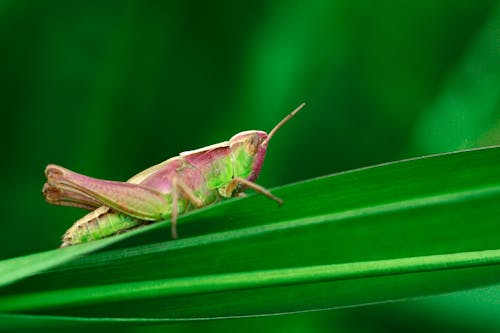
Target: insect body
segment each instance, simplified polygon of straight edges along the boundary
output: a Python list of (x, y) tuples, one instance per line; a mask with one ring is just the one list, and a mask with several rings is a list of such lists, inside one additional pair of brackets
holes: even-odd
[(190, 210), (205, 206), (224, 199), (241, 195), (245, 189), (251, 188), (281, 204), (282, 200), (276, 197), (264, 188), (254, 183), (258, 176), (265, 157), (269, 141), (278, 129), (299, 111), (305, 105), (302, 104), (275, 126), (269, 134), (256, 130), (246, 131), (236, 134), (228, 141), (186, 152), (147, 169), (134, 176), (126, 182), (120, 182), (96, 179), (76, 173), (56, 165), (48, 165), (45, 172), (47, 180), (42, 192), (50, 204), (72, 206), (92, 210), (89, 214), (80, 219), (63, 235), (61, 247), (82, 243), (110, 236), (152, 221), (157, 221), (170, 218), (172, 223), (172, 238), (177, 238), (176, 222), (178, 215)]

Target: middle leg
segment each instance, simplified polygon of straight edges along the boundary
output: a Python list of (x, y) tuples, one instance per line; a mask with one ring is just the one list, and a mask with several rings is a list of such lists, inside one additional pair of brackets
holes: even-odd
[(178, 211), (179, 207), (178, 202), (182, 192), (182, 197), (187, 198), (189, 202), (193, 204), (195, 207), (199, 208), (203, 206), (203, 203), (183, 181), (177, 177), (172, 178), (172, 202), (171, 225), (171, 235), (173, 239), (178, 239), (177, 226)]

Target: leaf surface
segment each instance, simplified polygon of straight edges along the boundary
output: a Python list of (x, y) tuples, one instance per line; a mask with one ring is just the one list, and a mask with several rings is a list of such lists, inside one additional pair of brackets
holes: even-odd
[(493, 147), (414, 159), (360, 169), (289, 185), (272, 190), (286, 201), (281, 209), (265, 198), (254, 195), (243, 199), (231, 200), (184, 215), (179, 221), (180, 240), (168, 241), (169, 222), (158, 223), (101, 241), (0, 262), (1, 279), (0, 322), (11, 323), (21, 319), (26, 324), (88, 322), (126, 323), (139, 321), (178, 320), (248, 316), (335, 308), (429, 296), (500, 283), (500, 246), (498, 217), (500, 213), (500, 147)]

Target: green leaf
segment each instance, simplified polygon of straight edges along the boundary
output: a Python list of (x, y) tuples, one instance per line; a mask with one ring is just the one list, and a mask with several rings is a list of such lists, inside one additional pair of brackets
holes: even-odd
[(500, 246), (498, 217), (500, 213), (500, 146), (402, 161), (351, 171), (277, 188), (272, 191), (286, 201), (282, 208), (260, 196), (231, 200), (184, 215), (179, 221), (180, 240), (167, 241), (169, 222), (157, 223), (102, 241), (0, 262), (0, 271), (8, 277), (0, 280), (12, 283), (0, 289), (0, 323), (48, 324), (94, 322), (120, 323), (164, 320), (171, 321), (260, 315), (343, 307), (414, 298), (497, 284), (500, 280)]
[(104, 247), (118, 240), (118, 238), (114, 238), (92, 243), (79, 247), (72, 247), (70, 250), (66, 251), (53, 250), (11, 259), (0, 261), (0, 287), (14, 282), (18, 280), (59, 265), (85, 254)]

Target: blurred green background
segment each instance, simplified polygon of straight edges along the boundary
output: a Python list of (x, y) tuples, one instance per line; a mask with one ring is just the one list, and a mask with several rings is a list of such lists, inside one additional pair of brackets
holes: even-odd
[[(222, 141), (244, 129), (270, 129), (302, 101), (309, 105), (273, 139), (259, 183), (271, 187), (326, 174), (409, 157), (500, 143), (500, 4), (496, 1), (351, 1), (345, 0), (213, 2), (185, 1), (46, 1), (0, 0), (0, 107), (2, 114), (1, 206), (3, 215), (0, 231), (1, 259), (54, 248), (59, 244), (59, 236), (83, 213), (75, 209), (47, 206), (41, 195), (44, 165), (52, 162), (97, 178), (124, 180), (143, 169), (181, 152)], [(433, 304), (416, 309), (417, 305), (397, 305), (271, 318), (169, 326), (170, 330), (189, 331), (247, 327), (248, 331), (283, 324), (289, 331), (320, 330), (382, 332), (402, 330), (406, 323), (432, 317), (443, 329), (468, 331), (468, 327), (433, 315)], [(132, 329), (143, 332), (165, 330), (164, 326)], [(411, 327), (417, 331), (426, 330), (426, 325)]]

